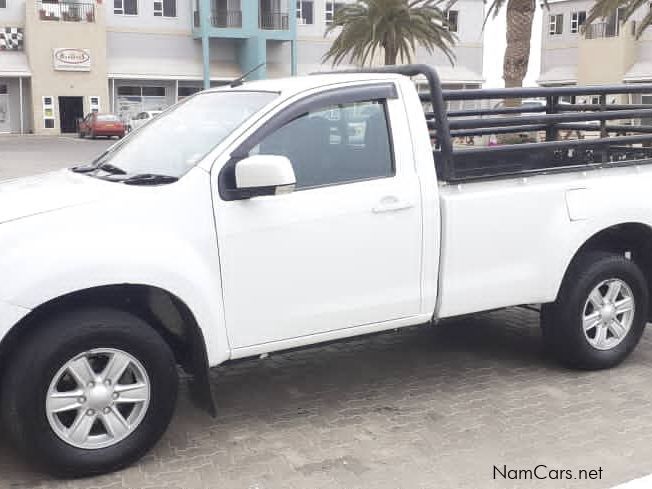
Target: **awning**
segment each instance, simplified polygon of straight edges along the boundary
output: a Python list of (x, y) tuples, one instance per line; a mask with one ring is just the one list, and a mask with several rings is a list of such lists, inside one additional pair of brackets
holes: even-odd
[(577, 70), (576, 66), (568, 65), (563, 65), (554, 67), (543, 73), (541, 75), (537, 81), (538, 84), (543, 85), (572, 84), (577, 84)]
[[(120, 79), (159, 80), (203, 80), (203, 67), (201, 62), (176, 58), (150, 60), (139, 58), (108, 58), (107, 78)], [(239, 65), (234, 62), (214, 61), (211, 64), (211, 80), (231, 80), (242, 75)]]
[(623, 78), (624, 82), (641, 82), (652, 81), (652, 62), (648, 61), (639, 61), (641, 62), (634, 63), (630, 69), (626, 72)]
[(31, 77), (31, 72), (27, 59), (27, 57), (24, 52), (5, 50), (0, 55), (0, 77)]

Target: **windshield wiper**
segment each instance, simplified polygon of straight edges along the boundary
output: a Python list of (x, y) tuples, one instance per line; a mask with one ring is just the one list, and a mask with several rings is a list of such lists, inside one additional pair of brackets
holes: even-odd
[(178, 177), (162, 174), (145, 173), (132, 175), (120, 180), (121, 183), (132, 185), (156, 185), (167, 184), (172, 183), (178, 181)]
[(113, 175), (124, 175), (128, 173), (126, 171), (116, 166), (109, 163), (102, 163), (98, 164), (94, 163), (72, 167), (71, 171), (78, 173), (90, 173), (95, 171), (100, 170), (104, 171)]
[(94, 168), (101, 170), (114, 175), (126, 175), (127, 173), (126, 171), (110, 163), (101, 163)]
[(76, 173), (89, 173), (96, 170), (97, 169), (96, 165), (90, 164), (84, 164), (86, 165), (82, 165), (71, 167), (70, 170)]

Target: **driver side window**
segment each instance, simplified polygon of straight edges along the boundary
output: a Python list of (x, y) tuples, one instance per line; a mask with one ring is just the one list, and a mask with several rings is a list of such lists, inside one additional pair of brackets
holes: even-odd
[(252, 149), (251, 154), (265, 154), (287, 156), (292, 163), (296, 177), (296, 189), (304, 189), (381, 178), (391, 177), (395, 175), (385, 101), (373, 100), (325, 107), (315, 110), (298, 117), (268, 136)]

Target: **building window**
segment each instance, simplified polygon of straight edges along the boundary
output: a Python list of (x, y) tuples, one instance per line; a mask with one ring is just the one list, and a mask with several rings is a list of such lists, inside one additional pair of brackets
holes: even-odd
[(326, 0), (325, 9), (325, 21), (327, 25), (332, 24), (335, 13), (345, 4), (342, 2), (336, 2), (332, 0)]
[(563, 32), (563, 14), (556, 14), (554, 15), (550, 15), (549, 20), (550, 18), (549, 27), (549, 35), (561, 35)]
[(177, 15), (176, 0), (154, 0), (154, 16), (171, 17), (176, 17)]
[(114, 14), (119, 15), (138, 15), (138, 5), (137, 0), (114, 0)]
[(572, 12), (571, 23), (571, 33), (578, 33), (586, 21), (586, 11)]
[(101, 109), (100, 102), (100, 97), (96, 96), (93, 96), (89, 97), (89, 102), (90, 112), (94, 113), (96, 112), (100, 112), (100, 107)]
[(7, 4), (6, 0), (0, 0), (0, 8), (7, 8)]
[(313, 14), (314, 10), (313, 11), (314, 4), (312, 0), (297, 0), (297, 21), (299, 25), (312, 25), (314, 22)]
[(457, 33), (458, 31), (458, 23), (459, 11), (457, 10), (448, 10), (446, 13), (447, 18), (448, 30), (451, 32)]
[(166, 88), (163, 86), (144, 85), (144, 86), (135, 85), (116, 86), (117, 93), (116, 102), (116, 111), (120, 118), (125, 122), (129, 121), (139, 113), (149, 111), (162, 111), (171, 103), (166, 96)]
[(200, 87), (185, 86), (179, 86), (178, 89), (178, 93), (177, 95), (179, 100), (192, 95), (202, 90)]
[(43, 109), (43, 115), (44, 127), (47, 129), (52, 129), (55, 127), (54, 108), (54, 99), (51, 95), (42, 97)]

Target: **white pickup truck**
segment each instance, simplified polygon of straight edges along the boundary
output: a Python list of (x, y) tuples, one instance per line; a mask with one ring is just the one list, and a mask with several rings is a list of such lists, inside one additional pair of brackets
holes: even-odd
[[(115, 470), (137, 460), (154, 445), (167, 428), (175, 407), (179, 365), (193, 376), (197, 400), (214, 412), (207, 369), (235, 359), (515, 305), (542, 305), (543, 337), (551, 352), (567, 365), (594, 370), (614, 366), (627, 357), (638, 343), (647, 321), (652, 262), (652, 173), (647, 146), (652, 137), (638, 126), (610, 126), (606, 122), (648, 115), (650, 108), (558, 106), (555, 102), (562, 94), (652, 91), (652, 86), (548, 89), (443, 91), (432, 68), (416, 65), (362, 73), (339, 73), (246, 83), (202, 92), (171, 108), (86, 165), (35, 177), (6, 181), (0, 185), (0, 333), (1, 411), (6, 433), (26, 456), (54, 475), (85, 476)], [(545, 130), (547, 142), (464, 148), (454, 145), (455, 137)], [(479, 109), (469, 100), (547, 96), (540, 114), (529, 106)], [(581, 131), (581, 122), (600, 120), (602, 139), (561, 140), (563, 130)], [(429, 80), (431, 113), (426, 114), (413, 82), (406, 75), (423, 75)], [(461, 110), (446, 112), (446, 102), (463, 101)]]

